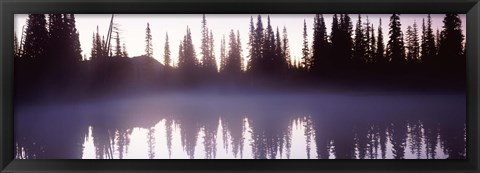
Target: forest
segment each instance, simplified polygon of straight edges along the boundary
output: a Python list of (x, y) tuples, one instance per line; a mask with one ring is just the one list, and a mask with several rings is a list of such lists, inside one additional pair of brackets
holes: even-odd
[[(304, 23), (303, 44), (301, 60), (292, 60), (286, 26), (280, 29), (271, 25), (269, 15), (265, 26), (261, 15), (250, 17), (248, 40), (240, 40), (240, 32), (232, 29), (227, 40), (224, 36), (219, 47), (214, 45), (213, 32), (208, 28), (206, 15), (203, 14), (200, 50), (195, 50), (191, 35), (191, 30), (188, 25), (179, 45), (179, 53), (177, 65), (172, 63), (168, 33), (166, 33), (164, 62), (157, 61), (153, 56), (151, 28), (148, 22), (145, 31), (145, 55), (130, 57), (120, 38), (120, 32), (109, 32), (106, 38), (97, 31), (92, 37), (91, 57), (82, 56), (79, 33), (75, 26), (75, 14), (28, 14), (26, 28), (19, 39), (16, 34), (14, 39), (15, 95), (19, 100), (26, 101), (39, 96), (53, 95), (58, 96), (80, 96), (113, 95), (120, 92), (124, 93), (176, 91), (187, 89), (232, 90), (292, 90), (324, 88), (341, 88), (362, 87), (374, 90), (384, 88), (423, 90), (445, 89), (464, 90), (466, 81), (466, 51), (461, 27), (462, 21), (457, 14), (446, 14), (443, 20), (443, 28), (434, 32), (430, 15), (423, 19), (420, 27), (416, 22), (409, 26), (404, 34), (401, 28), (400, 14), (391, 14), (388, 23), (388, 38), (383, 38), (383, 27), (376, 28), (359, 14), (356, 20), (352, 18), (357, 16), (346, 14), (334, 14), (330, 32), (328, 34), (323, 14), (315, 14), (312, 36), (307, 35), (308, 26)], [(242, 41), (248, 42), (248, 48), (241, 48)], [(220, 55), (214, 53), (214, 49), (220, 49)], [(216, 56), (219, 56), (220, 64), (216, 63)], [(307, 44), (309, 39), (313, 39), (312, 45)]]

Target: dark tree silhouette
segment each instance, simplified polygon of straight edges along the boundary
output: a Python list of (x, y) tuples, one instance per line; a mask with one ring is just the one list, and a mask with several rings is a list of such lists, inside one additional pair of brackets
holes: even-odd
[(371, 30), (370, 44), (369, 53), (369, 57), (370, 63), (374, 63), (376, 58), (375, 59), (377, 52), (376, 53), (377, 47), (377, 43), (375, 37), (375, 35), (374, 28), (373, 23), (370, 28)]
[(202, 67), (205, 73), (209, 75), (211, 75), (217, 72), (216, 62), (215, 61), (215, 57), (213, 57), (213, 47), (212, 43), (214, 43), (210, 40), (214, 37), (211, 34), (211, 32), (209, 36), (209, 31), (207, 27), (207, 22), (205, 16), (205, 14), (203, 14), (202, 23), (202, 36), (201, 45), (202, 63)]
[(248, 49), (249, 51), (247, 57), (248, 58), (247, 71), (251, 71), (253, 66), (256, 64), (258, 64), (258, 57), (255, 57), (256, 50), (255, 43), (255, 34), (256, 34), (254, 25), (253, 18), (254, 17), (250, 16), (249, 37), (248, 44)]
[(223, 73), (226, 71), (227, 58), (226, 47), (225, 35), (223, 35), (223, 37), (221, 41), (220, 54), (220, 72)]
[(145, 55), (148, 57), (152, 57), (153, 55), (153, 53), (152, 38), (151, 31), (149, 25), (149, 23), (147, 23), (146, 33), (145, 38), (146, 47), (145, 48)]
[(407, 62), (412, 63), (417, 63), (419, 59), (420, 47), (419, 48), (418, 35), (418, 31), (417, 26), (415, 21), (414, 20), (413, 29), (411, 25), (407, 27), (406, 35), (407, 47), (406, 45), (407, 52), (406, 56)]
[(312, 58), (311, 71), (315, 73), (319, 73), (322, 68), (326, 68), (329, 67), (328, 60), (328, 44), (327, 37), (326, 28), (323, 16), (322, 14), (316, 14), (314, 20), (313, 34), (312, 53)]
[(275, 46), (275, 57), (274, 61), (275, 71), (277, 74), (285, 74), (283, 73), (287, 71), (288, 65), (286, 61), (285, 54), (284, 49), (283, 51), (282, 39), (280, 36), (279, 28), (277, 27), (276, 33)]
[[(438, 55), (441, 64), (446, 65), (454, 62), (456, 66), (461, 66), (465, 60), (463, 56), (463, 43), (464, 36), (461, 29), (461, 20), (457, 14), (446, 14), (446, 15), (443, 21), (444, 25), (441, 34), (441, 40), (440, 47)], [(459, 67), (454, 67), (457, 68)]]
[(303, 42), (302, 55), (301, 63), (304, 69), (307, 70), (310, 68), (310, 64), (311, 64), (309, 48), (308, 42), (308, 38), (307, 29), (306, 20), (304, 20), (303, 38)]
[(45, 15), (41, 14), (31, 14), (28, 16), (26, 28), (25, 37), (24, 51), (22, 57), (30, 60), (34, 60), (39, 61), (37, 60), (45, 57), (45, 55), (46, 48), (48, 41), (48, 32), (46, 28), (46, 22)]
[(383, 39), (383, 32), (382, 25), (382, 21), (380, 18), (379, 21), (378, 34), (376, 50), (376, 54), (375, 58), (377, 63), (382, 64), (386, 63), (385, 52), (385, 47)]
[(275, 38), (272, 26), (271, 27), (270, 16), (267, 16), (267, 27), (265, 31), (265, 36), (263, 46), (262, 59), (263, 57), (262, 64), (262, 70), (266, 73), (272, 73), (275, 65), (273, 65), (275, 61)]
[[(258, 15), (257, 20), (256, 26), (254, 30), (253, 39), (253, 44), (251, 45), (252, 49), (252, 53), (249, 66), (252, 73), (257, 74), (261, 73), (263, 67), (264, 57), (263, 58), (264, 52), (264, 41), (265, 43), (264, 30), (261, 15)], [(252, 29), (252, 28), (253, 27), (249, 28)]]
[(435, 38), (435, 41), (436, 45), (435, 43), (436, 50), (436, 52), (437, 50), (436, 55), (438, 55), (441, 43), (441, 36), (440, 31), (437, 26)]
[(166, 33), (166, 36), (164, 50), (164, 65), (168, 67), (172, 66), (171, 65), (171, 57), (170, 57), (171, 55), (169, 46), (168, 33)]
[(189, 27), (187, 26), (186, 34), (183, 41), (181, 48), (179, 51), (181, 51), (179, 58), (179, 60), (178, 67), (183, 76), (186, 77), (185, 81), (191, 82), (195, 82), (191, 80), (196, 78), (194, 77), (197, 75), (198, 69), (199, 64), (197, 60), (195, 51), (193, 43), (191, 36), (191, 31)]
[(239, 41), (235, 35), (234, 31), (232, 30), (231, 30), (229, 38), (230, 42), (229, 43), (229, 47), (228, 56), (226, 62), (226, 70), (227, 74), (236, 76), (237, 75), (241, 73), (241, 58), (242, 60), (240, 53)]
[(435, 39), (433, 34), (431, 17), (428, 13), (427, 20), (427, 25), (426, 27), (423, 21), (422, 26), (422, 34), (421, 54), (421, 58), (422, 62), (429, 64), (433, 63), (437, 52), (435, 44)]
[(342, 14), (340, 17), (340, 34), (339, 43), (338, 48), (339, 46), (339, 51), (338, 53), (341, 60), (342, 64), (346, 64), (352, 59), (353, 53), (354, 48), (353, 50), (354, 45), (352, 37), (353, 28), (352, 24), (351, 19), (348, 14)]
[(291, 58), (289, 44), (287, 30), (285, 26), (283, 27), (282, 44), (283, 55), (286, 61), (289, 68), (293, 67), (292, 63), (292, 59)]
[(359, 64), (365, 62), (367, 53), (367, 42), (365, 34), (366, 33), (364, 28), (362, 27), (362, 23), (361, 16), (359, 13), (356, 26), (355, 33), (354, 44), (353, 61), (355, 64)]
[(339, 67), (341, 64), (341, 57), (338, 56), (339, 52), (340, 54), (341, 49), (340, 47), (341, 45), (340, 40), (341, 42), (341, 37), (340, 32), (341, 34), (340, 27), (340, 26), (337, 13), (333, 15), (331, 30), (330, 36), (331, 48), (331, 59), (333, 67)]
[(389, 40), (387, 46), (387, 57), (392, 64), (404, 64), (405, 62), (405, 55), (403, 39), (403, 34), (401, 30), (401, 26), (399, 14), (393, 14), (390, 19), (390, 25), (389, 23), (390, 28), (389, 33)]
[(122, 54), (124, 57), (128, 57), (128, 53), (126, 49), (126, 45), (127, 44), (123, 43), (122, 50), (123, 50)]
[(74, 14), (65, 14), (64, 17), (65, 25), (66, 23), (67, 41), (69, 46), (67, 51), (70, 52), (66, 55), (71, 57), (72, 61), (81, 61), (82, 58), (81, 53), (82, 52), (79, 37), (79, 32), (77, 31), (75, 23), (76, 23)]
[(366, 49), (365, 47), (366, 53), (364, 61), (364, 62), (369, 63), (373, 63), (374, 61), (374, 56), (375, 52), (374, 46), (375, 46), (374, 42), (375, 42), (373, 31), (373, 24), (371, 24), (369, 19), (367, 15), (366, 17), (365, 28), (365, 37)]
[(242, 50), (240, 37), (240, 33), (238, 29), (237, 31), (237, 44), (238, 54), (240, 58), (240, 71), (243, 71), (244, 67), (243, 61)]
[(117, 57), (121, 57), (124, 55), (122, 54), (123, 52), (121, 48), (121, 44), (120, 39), (119, 32), (116, 32), (116, 36), (115, 41), (116, 42), (115, 49), (115, 56)]

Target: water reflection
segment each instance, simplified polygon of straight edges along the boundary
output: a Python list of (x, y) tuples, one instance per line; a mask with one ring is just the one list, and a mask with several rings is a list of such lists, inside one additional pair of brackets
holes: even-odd
[[(370, 159), (444, 159), (456, 154), (466, 157), (462, 150), (455, 150), (455, 148), (446, 148), (448, 139), (441, 138), (441, 133), (437, 129), (441, 126), (427, 127), (422, 121), (406, 122), (398, 124), (370, 124), (362, 127), (358, 126), (350, 131), (353, 138), (349, 139), (343, 136), (329, 135), (334, 138), (319, 136), (314, 129), (314, 123), (311, 117), (306, 116), (295, 118), (289, 121), (285, 129), (276, 129), (272, 128), (260, 129), (250, 125), (251, 119), (245, 117), (234, 125), (230, 126), (231, 122), (220, 118), (209, 126), (203, 125), (194, 126), (195, 122), (180, 122), (170, 119), (163, 119), (151, 128), (134, 128), (125, 130), (119, 129), (112, 131), (94, 130), (98, 127), (90, 126), (83, 145), (82, 159), (119, 159), (138, 158), (161, 159), (168, 158), (181, 159), (185, 158), (194, 159), (217, 159), (222, 158), (239, 159), (243, 158), (293, 159), (317, 158), (322, 159), (347, 158)], [(139, 141), (129, 145), (130, 140)], [(172, 143), (181, 145), (172, 148)], [(246, 145), (248, 151), (243, 151)], [(445, 141), (442, 145), (439, 141)]]
[[(32, 109), (21, 113), (15, 121), (22, 121), (29, 119), (31, 123), (16, 126), (16, 159), (23, 159), (448, 159), (466, 159), (466, 136), (464, 119), (452, 117), (450, 113), (434, 116), (406, 115), (393, 117), (383, 116), (356, 116), (352, 113), (347, 116), (341, 112), (329, 112), (322, 108), (283, 109), (275, 104), (271, 107), (263, 107), (262, 111), (249, 111), (244, 109), (233, 111), (205, 111), (205, 109), (192, 109), (196, 112), (167, 112), (163, 114), (148, 110), (151, 106), (147, 105), (141, 109), (143, 114), (114, 113), (109, 109), (86, 115), (76, 107), (65, 107), (61, 109), (41, 108), (44, 110), (57, 110), (35, 116), (25, 116), (42, 110)], [(356, 108), (350, 107), (354, 113)], [(67, 111), (69, 116), (64, 116)], [(413, 112), (426, 113), (421, 111)]]

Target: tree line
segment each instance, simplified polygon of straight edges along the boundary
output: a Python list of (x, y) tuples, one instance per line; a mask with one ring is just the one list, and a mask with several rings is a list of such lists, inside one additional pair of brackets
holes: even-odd
[[(201, 22), (201, 50), (197, 54), (191, 35), (191, 29), (187, 26), (185, 34), (179, 45), (178, 61), (175, 67), (172, 61), (168, 33), (165, 33), (164, 62), (155, 64), (153, 58), (152, 33), (148, 22), (145, 31), (145, 55), (141, 56), (145, 58), (152, 67), (165, 74), (183, 79), (191, 80), (222, 79), (237, 80), (246, 76), (269, 77), (275, 76), (281, 78), (292, 75), (296, 78), (302, 78), (306, 76), (319, 76), (326, 74), (358, 69), (366, 69), (379, 72), (386, 69), (421, 69), (425, 71), (444, 71), (448, 69), (461, 72), (465, 67), (465, 57), (464, 36), (461, 28), (462, 22), (458, 14), (445, 14), (442, 30), (437, 29), (435, 35), (432, 26), (432, 20), (430, 15), (422, 19), (421, 29), (416, 21), (403, 32), (401, 28), (400, 14), (392, 14), (389, 19), (387, 44), (385, 46), (383, 37), (382, 18), (379, 19), (379, 26), (374, 26), (368, 17), (363, 18), (359, 13), (354, 28), (352, 19), (349, 14), (334, 14), (331, 26), (331, 32), (327, 33), (324, 15), (318, 14), (314, 15), (313, 36), (307, 36), (308, 27), (304, 20), (302, 57), (298, 60), (291, 57), (287, 30), (285, 26), (281, 29), (272, 27), (270, 16), (268, 16), (265, 28), (262, 17), (258, 15), (255, 23), (252, 15), (250, 19), (246, 52), (242, 50), (239, 30), (231, 30), (228, 36), (228, 44), (224, 34), (221, 41), (220, 56), (215, 54), (213, 31), (208, 28), (206, 17), (204, 13)], [(105, 75), (99, 79), (105, 81), (106, 69), (110, 68), (118, 74), (126, 74), (117, 71), (129, 69), (150, 68), (141, 66), (132, 67), (132, 62), (135, 57), (129, 57), (125, 45), (120, 39), (120, 32), (115, 25), (111, 37), (116, 45), (110, 45), (111, 41), (100, 34), (97, 27), (97, 32), (92, 34), (92, 41), (91, 58), (81, 56), (79, 33), (75, 27), (75, 14), (48, 14), (48, 22), (45, 14), (29, 14), (25, 28), (19, 41), (15, 33), (14, 44), (15, 62), (19, 70), (40, 69), (41, 74), (56, 75), (55, 79), (61, 81), (72, 76), (64, 75), (76, 71), (89, 69), (98, 76)], [(219, 56), (220, 64), (216, 63), (216, 56)], [(310, 46), (309, 39), (313, 39)]]

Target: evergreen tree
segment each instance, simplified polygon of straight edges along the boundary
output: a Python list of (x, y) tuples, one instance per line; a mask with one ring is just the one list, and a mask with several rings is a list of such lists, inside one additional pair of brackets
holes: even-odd
[(444, 25), (441, 34), (441, 42), (439, 52), (439, 61), (444, 64), (456, 63), (458, 65), (465, 60), (463, 56), (463, 42), (464, 36), (462, 33), (461, 24), (461, 20), (458, 14), (446, 14), (443, 20)]
[(433, 34), (432, 23), (430, 14), (428, 14), (427, 19), (427, 25), (423, 30), (423, 37), (421, 48), (422, 46), (422, 51), (421, 49), (422, 55), (422, 61), (426, 63), (433, 63), (435, 58), (435, 56), (437, 53), (435, 42), (435, 38)]
[(437, 27), (436, 32), (436, 34), (435, 39), (436, 37), (435, 41), (436, 45), (436, 51), (437, 49), (436, 55), (438, 55), (440, 47), (441, 41), (441, 35), (439, 30)]
[(82, 57), (81, 54), (82, 52), (79, 37), (79, 33), (76, 28), (76, 23), (74, 14), (65, 14), (64, 17), (64, 21), (66, 25), (67, 43), (68, 47), (67, 52), (68, 50), (67, 57), (71, 57), (72, 62), (73, 61), (81, 61)]
[(283, 34), (282, 47), (283, 45), (282, 49), (284, 53), (282, 54), (284, 54), (284, 58), (286, 59), (288, 67), (292, 67), (292, 61), (290, 53), (288, 37), (287, 32), (287, 30), (285, 26), (283, 28)]
[(361, 16), (359, 13), (355, 31), (355, 36), (354, 41), (355, 39), (354, 48), (353, 62), (357, 64), (364, 62), (366, 58), (367, 52), (366, 47), (367, 49), (367, 44), (365, 35), (365, 32), (362, 26)]
[(145, 53), (145, 55), (148, 57), (152, 57), (153, 55), (153, 53), (152, 38), (151, 31), (149, 25), (149, 23), (147, 23), (146, 33), (145, 40), (146, 45), (145, 50), (146, 55)]
[(98, 57), (96, 46), (97, 48), (96, 44), (97, 43), (96, 41), (96, 37), (95, 33), (93, 33), (92, 38), (92, 43), (91, 54), (91, 58), (89, 59), (94, 60)]
[(214, 49), (214, 45), (213, 32), (214, 31), (210, 30), (209, 39), (209, 43), (210, 47), (209, 45), (210, 50), (209, 53), (210, 53), (211, 61), (210, 63), (212, 67), (212, 70), (215, 74), (218, 70), (218, 69), (215, 56)]
[(210, 47), (212, 47), (210, 39), (211, 36), (209, 36), (209, 31), (207, 27), (207, 22), (205, 16), (205, 14), (203, 14), (202, 23), (202, 41), (201, 45), (202, 63), (202, 67), (205, 72), (209, 74), (212, 74), (216, 72), (217, 71), (216, 67), (215, 58), (213, 57), (212, 56), (213, 49)]
[(280, 36), (279, 28), (277, 27), (276, 33), (275, 50), (275, 61), (276, 71), (279, 72), (285, 72), (283, 71), (287, 68), (287, 64), (283, 48), (282, 44), (282, 40)]
[(181, 66), (182, 68), (186, 65), (184, 65), (185, 63), (185, 59), (184, 50), (183, 46), (184, 42), (183, 40), (180, 40), (179, 48), (178, 57), (178, 65), (179, 69)]
[(45, 57), (45, 54), (48, 36), (48, 32), (46, 28), (46, 22), (45, 15), (41, 14), (29, 14), (28, 16), (25, 35), (24, 50), (22, 57), (31, 60), (37, 60), (42, 58)]
[(374, 29), (373, 23), (370, 28), (371, 30), (371, 35), (370, 50), (369, 48), (370, 52), (370, 63), (374, 63), (376, 58), (376, 54), (378, 53), (376, 53), (377, 47), (376, 49), (377, 43), (375, 38)]
[(407, 49), (406, 58), (408, 63), (413, 62), (413, 55), (414, 57), (413, 48), (413, 41), (412, 43), (413, 37), (413, 30), (411, 26), (409, 25), (407, 28), (406, 34), (407, 36), (406, 51)]
[(238, 54), (240, 62), (240, 70), (242, 70), (244, 68), (242, 54), (242, 49), (241, 45), (240, 34), (239, 30), (237, 30), (237, 47), (236, 49), (238, 50)]
[(272, 72), (272, 64), (274, 64), (275, 54), (275, 41), (274, 34), (273, 30), (271, 26), (270, 18), (271, 17), (267, 16), (267, 27), (265, 31), (265, 35), (263, 47), (263, 53), (262, 58), (263, 56), (262, 69), (266, 72)]
[(182, 48), (182, 52), (181, 54), (182, 59), (179, 59), (179, 68), (184, 72), (189, 75), (193, 75), (195, 72), (199, 63), (198, 63), (195, 52), (193, 42), (191, 36), (191, 31), (189, 27), (187, 25), (187, 29), (186, 34), (184, 37)]
[(104, 53), (102, 41), (99, 34), (99, 28), (97, 24), (97, 30), (95, 38), (95, 47), (96, 57), (92, 57), (92, 60), (94, 60), (98, 58), (102, 58), (106, 57), (105, 53)]
[(255, 57), (254, 54), (256, 52), (256, 48), (254, 47), (255, 41), (255, 29), (252, 15), (250, 18), (249, 35), (248, 47), (249, 51), (248, 56), (248, 60), (247, 71), (252, 70), (252, 66), (255, 62), (257, 64), (259, 63), (254, 61), (258, 61), (258, 57)]
[(239, 47), (237, 38), (233, 30), (231, 30), (229, 38), (230, 42), (229, 43), (229, 48), (228, 57), (226, 63), (226, 70), (229, 75), (233, 75), (238, 74), (241, 72), (241, 60)]
[(303, 68), (305, 68), (307, 70), (309, 69), (310, 63), (310, 56), (308, 44), (308, 40), (307, 27), (305, 19), (304, 22), (303, 39), (303, 44), (302, 55), (303, 55), (300, 63), (302, 64)]
[(171, 65), (171, 59), (170, 57), (171, 55), (169, 46), (168, 33), (166, 33), (166, 36), (164, 50), (164, 65), (168, 67), (172, 66)]
[(119, 32), (116, 32), (116, 36), (115, 41), (116, 41), (115, 52), (115, 56), (118, 57), (122, 57), (123, 55), (122, 56), (123, 50), (122, 52), (121, 46)]
[(376, 58), (375, 58), (377, 63), (381, 63), (381, 64), (386, 62), (385, 53), (385, 47), (383, 39), (383, 34), (382, 23), (381, 19), (379, 19), (378, 36), (377, 40), (376, 53)]
[(405, 56), (403, 38), (403, 34), (401, 30), (401, 27), (399, 14), (393, 14), (390, 19), (390, 25), (389, 23), (390, 28), (389, 35), (389, 40), (387, 46), (387, 57), (391, 63), (396, 64), (403, 64), (405, 61)]
[(328, 43), (327, 39), (326, 28), (323, 16), (322, 14), (316, 14), (314, 20), (314, 30), (313, 37), (314, 35), (312, 46), (312, 61), (311, 68), (314, 72), (318, 72), (321, 70), (322, 66), (326, 67), (328, 52)]
[(407, 28), (407, 47), (406, 45), (407, 51), (407, 61), (410, 63), (415, 63), (419, 61), (419, 57), (420, 51), (418, 36), (418, 29), (416, 22), (414, 21), (413, 27), (409, 26)]
[(223, 37), (221, 41), (220, 52), (220, 71), (221, 73), (225, 73), (227, 60), (226, 57), (226, 46), (225, 35), (223, 35)]
[[(252, 51), (251, 49), (252, 53), (249, 66), (252, 71), (252, 72), (257, 73), (261, 71), (263, 67), (264, 58), (263, 55), (265, 50), (264, 49), (264, 30), (262, 22), (261, 15), (258, 15), (257, 20), (257, 21), (253, 36), (253, 44), (251, 45)], [(250, 27), (250, 28), (252, 32), (253, 27)]]
[(340, 45), (339, 46), (339, 56), (342, 62), (345, 63), (352, 59), (354, 45), (352, 37), (353, 27), (351, 20), (351, 19), (348, 14), (342, 14), (340, 18), (340, 31), (341, 33), (339, 34), (341, 37), (339, 41)]
[(122, 50), (123, 50), (122, 54), (124, 57), (128, 57), (128, 54), (126, 49), (126, 45), (124, 42), (123, 45)]
[(339, 55), (341, 50), (340, 45), (341, 47), (342, 43), (340, 43), (341, 39), (341, 35), (340, 26), (337, 14), (334, 14), (333, 17), (331, 31), (330, 37), (331, 47), (332, 56), (330, 57), (332, 62), (334, 66), (338, 66), (342, 64), (341, 59), (338, 55)]

